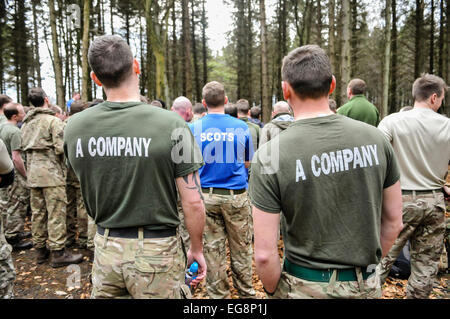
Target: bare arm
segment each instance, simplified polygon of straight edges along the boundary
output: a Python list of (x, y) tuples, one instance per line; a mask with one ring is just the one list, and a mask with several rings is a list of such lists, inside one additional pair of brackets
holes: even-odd
[(401, 231), (403, 227), (402, 218), (402, 201), (400, 181), (391, 186), (383, 190), (382, 214), (381, 219), (381, 235), (380, 239), (382, 248), (382, 257), (386, 256), (398, 235)]
[(256, 266), (256, 271), (262, 282), (265, 289), (270, 293), (274, 292), (278, 284), (281, 274), (281, 267), (278, 252), (278, 240), (279, 234), (280, 214), (275, 214), (267, 213), (253, 206), (254, 234), (255, 260)]
[(21, 156), (21, 152), (16, 150), (17, 151), (12, 151), (12, 157), (14, 165), (18, 172), (25, 178), (26, 178), (26, 171), (25, 166), (23, 162), (23, 160)]
[(194, 172), (186, 176), (175, 179), (181, 200), (183, 211), (185, 218), (185, 224), (189, 234), (191, 245), (188, 254), (188, 266), (195, 260), (199, 265), (199, 273), (196, 279), (191, 282), (194, 287), (205, 278), (207, 269), (206, 263), (203, 254), (203, 233), (205, 222), (205, 210), (198, 172)]

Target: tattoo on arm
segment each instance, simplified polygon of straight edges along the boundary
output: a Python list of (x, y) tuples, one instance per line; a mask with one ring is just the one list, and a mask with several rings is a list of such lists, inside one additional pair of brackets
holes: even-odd
[[(195, 190), (195, 189), (197, 190), (199, 194), (201, 199), (204, 200), (203, 194), (202, 191), (201, 186), (199, 183), (198, 172), (194, 172), (192, 175), (192, 181), (194, 182), (195, 186), (187, 186), (188, 189)], [(184, 180), (186, 184), (189, 184), (188, 176), (183, 176), (183, 180)]]

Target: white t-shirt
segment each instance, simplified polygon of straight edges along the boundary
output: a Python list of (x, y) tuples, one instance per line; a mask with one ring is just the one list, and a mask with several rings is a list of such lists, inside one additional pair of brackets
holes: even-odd
[(434, 190), (442, 188), (444, 185), (450, 159), (450, 119), (433, 111), (434, 110), (423, 108), (414, 108), (413, 110), (392, 114), (386, 117), (381, 121), (378, 127), (385, 135), (392, 144), (399, 164), (401, 176), (400, 179), (402, 190)]

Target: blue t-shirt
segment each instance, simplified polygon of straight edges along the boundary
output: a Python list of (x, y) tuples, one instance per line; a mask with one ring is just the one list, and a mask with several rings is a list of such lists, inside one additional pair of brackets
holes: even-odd
[(247, 188), (248, 184), (248, 174), (244, 163), (251, 160), (253, 155), (253, 149), (251, 137), (248, 127), (246, 123), (238, 119), (226, 114), (209, 114), (189, 125), (194, 136), (202, 151), (203, 158), (205, 165), (199, 169), (200, 178), (202, 187), (207, 188), (212, 187), (238, 190)]
[(70, 109), (71, 105), (74, 101), (74, 99), (70, 99), (67, 103), (66, 106), (67, 104), (67, 111), (70, 112)]

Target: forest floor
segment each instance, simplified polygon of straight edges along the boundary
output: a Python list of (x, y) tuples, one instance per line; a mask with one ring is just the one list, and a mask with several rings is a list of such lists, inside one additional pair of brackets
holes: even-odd
[[(80, 264), (54, 269), (47, 262), (38, 266), (35, 262), (35, 252), (34, 248), (27, 251), (13, 252), (13, 259), (16, 270), (15, 293), (15, 298), (34, 299), (85, 299), (90, 297), (92, 286), (90, 280), (90, 273), (92, 266), (87, 257), (84, 257), (84, 261)], [(401, 299), (405, 298), (407, 281), (403, 280), (388, 278), (383, 287), (383, 299)], [(430, 299), (450, 299), (450, 274), (439, 274), (434, 286)], [(255, 289), (257, 299), (265, 299), (266, 295), (263, 290), (262, 285), (255, 271), (255, 265), (253, 261), (253, 285)], [(203, 281), (195, 291), (193, 299), (208, 299)], [(231, 290), (231, 299), (238, 299), (237, 291), (233, 287)], [(86, 254), (87, 251), (80, 249), (72, 249), (74, 252)], [(231, 272), (228, 258), (228, 267), (227, 269), (228, 277), (231, 278)], [(280, 257), (282, 255), (282, 242), (280, 239), (279, 250)], [(230, 286), (233, 286), (230, 278)]]

